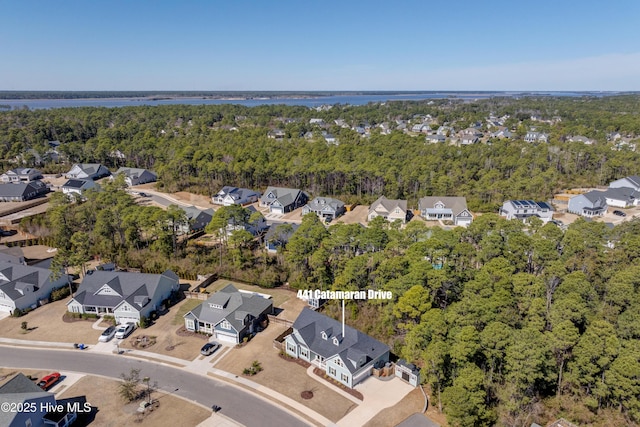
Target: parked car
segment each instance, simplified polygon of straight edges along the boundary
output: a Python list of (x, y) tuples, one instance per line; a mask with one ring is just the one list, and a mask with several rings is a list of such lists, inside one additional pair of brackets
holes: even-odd
[(623, 212), (619, 210), (614, 210), (613, 213), (615, 215), (623, 217), (626, 217), (626, 213)]
[(207, 342), (201, 349), (201, 354), (205, 356), (208, 356), (214, 353), (220, 346), (220, 344), (215, 342)]
[(132, 322), (128, 322), (128, 323), (120, 325), (117, 329), (115, 333), (115, 338), (118, 339), (123, 339), (127, 337), (132, 333), (135, 328), (135, 324)]
[(111, 340), (114, 336), (116, 332), (116, 330), (115, 326), (110, 326), (105, 330), (103, 332), (99, 338), (99, 342), (107, 342)]
[(44, 377), (39, 381), (37, 385), (41, 388), (46, 391), (50, 389), (54, 384), (60, 380), (61, 374), (57, 372), (54, 372)]

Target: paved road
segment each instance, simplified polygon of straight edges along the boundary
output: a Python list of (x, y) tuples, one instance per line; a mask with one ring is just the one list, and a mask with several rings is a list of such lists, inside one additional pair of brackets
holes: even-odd
[(121, 373), (128, 373), (132, 368), (139, 369), (141, 378), (147, 376), (163, 390), (197, 402), (205, 406), (210, 407), (215, 404), (221, 407), (223, 414), (247, 426), (307, 426), (304, 422), (271, 404), (237, 388), (213, 379), (168, 366), (130, 358), (82, 352), (78, 350), (46, 350), (0, 346), (0, 362), (3, 366), (19, 368), (48, 369), (64, 372), (66, 370), (119, 378)]

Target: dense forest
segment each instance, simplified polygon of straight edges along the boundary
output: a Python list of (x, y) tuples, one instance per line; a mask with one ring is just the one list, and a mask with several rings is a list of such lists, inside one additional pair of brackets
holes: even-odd
[[(237, 185), (260, 190), (271, 184), (301, 188), (314, 195), (328, 195), (344, 198), (346, 202), (371, 202), (379, 196), (408, 199), (410, 206), (416, 206), (418, 198), (429, 195), (466, 196), (471, 210), (492, 212), (507, 198), (549, 199), (555, 191), (568, 187), (602, 185), (620, 177), (635, 173), (640, 153), (628, 149), (614, 150), (606, 140), (606, 133), (616, 131), (626, 135), (640, 135), (640, 96), (596, 98), (496, 98), (470, 103), (459, 100), (441, 100), (425, 102), (394, 102), (355, 107), (338, 105), (322, 112), (302, 107), (273, 106), (243, 107), (238, 105), (101, 108), (72, 108), (34, 111), (20, 110), (0, 112), (0, 158), (8, 169), (18, 157), (31, 166), (50, 149), (47, 141), (59, 141), (63, 164), (48, 162), (42, 166), (45, 172), (62, 172), (75, 162), (98, 162), (114, 168), (123, 165), (153, 169), (158, 173), (160, 185), (169, 191), (190, 190), (211, 196), (223, 185)], [(383, 134), (375, 126), (384, 122), (407, 121), (429, 114), (440, 124), (450, 123), (460, 130), (474, 122), (484, 122), (490, 113), (510, 116), (506, 123), (521, 137), (532, 124), (552, 135), (550, 144), (531, 144), (518, 140), (491, 140), (486, 143), (460, 147), (446, 144), (426, 144), (424, 138), (399, 131)], [(320, 134), (323, 129), (309, 123), (309, 118), (321, 118), (327, 123), (326, 130), (338, 137), (339, 145), (327, 144)], [(369, 138), (363, 138), (356, 131), (332, 125), (337, 118), (353, 126), (368, 125), (374, 129)], [(562, 121), (553, 126), (528, 120), (532, 113), (550, 116), (562, 115)], [(592, 145), (566, 142), (566, 135), (584, 135), (599, 141)], [(274, 128), (284, 129), (287, 137), (282, 140), (268, 139), (267, 132)], [(315, 136), (311, 141), (301, 137), (309, 131)], [(124, 159), (113, 155), (116, 150), (124, 154)]]
[[(366, 226), (337, 224), (327, 228), (315, 215), (306, 215), (284, 249), (271, 258), (260, 244), (239, 231), (213, 249), (196, 245), (176, 233), (187, 219), (179, 208), (162, 209), (136, 205), (118, 179), (76, 204), (56, 193), (46, 216), (23, 220), (21, 227), (58, 247), (57, 265), (81, 267), (96, 254), (126, 267), (158, 272), (169, 267), (182, 274), (212, 272), (272, 287), (288, 282), (292, 287), (348, 290), (375, 289), (392, 291), (392, 302), (353, 302), (348, 305), (350, 324), (390, 344), (395, 354), (417, 363), (431, 391), (432, 403), (443, 411), (452, 426), (525, 426), (564, 417), (582, 426), (640, 425), (640, 222), (636, 219), (608, 229), (603, 223), (578, 220), (564, 230), (551, 223), (507, 221), (491, 213), (479, 215), (467, 229), (442, 230), (414, 220), (404, 227), (377, 218)], [(605, 135), (614, 131), (632, 137), (640, 135), (640, 96), (596, 98), (560, 98), (490, 99), (473, 103), (449, 100), (376, 104), (361, 107), (337, 106), (320, 112), (301, 107), (184, 106), (6, 111), (0, 114), (0, 157), (8, 168), (16, 157), (29, 162), (49, 150), (48, 141), (57, 140), (67, 161), (43, 163), (44, 171), (67, 171), (71, 162), (101, 162), (113, 167), (123, 165), (152, 168), (159, 173), (159, 185), (170, 191), (188, 189), (210, 195), (226, 184), (260, 188), (273, 184), (301, 187), (315, 195), (335, 195), (354, 202), (367, 202), (381, 195), (406, 198), (415, 206), (418, 197), (434, 194), (466, 196), (473, 210), (492, 211), (508, 197), (549, 199), (555, 191), (567, 187), (599, 185), (638, 172), (639, 153), (628, 149), (613, 150)], [(326, 128), (340, 139), (338, 145), (327, 144), (308, 119), (344, 120), (351, 125), (370, 125), (431, 115), (439, 122), (463, 128), (490, 115), (509, 115), (508, 124), (520, 137), (531, 124), (551, 133), (549, 144), (530, 144), (517, 140), (493, 140), (470, 146), (426, 144), (423, 137), (394, 131), (387, 135), (375, 130), (365, 139), (352, 130), (330, 125)], [(568, 143), (565, 136), (580, 134), (596, 139), (596, 144)], [(554, 125), (531, 123), (531, 114), (563, 119)], [(287, 131), (284, 140), (268, 139), (267, 131), (276, 128)], [(300, 137), (309, 131), (315, 136), (311, 141)], [(327, 306), (327, 313), (337, 314), (338, 307)], [(118, 149), (126, 158), (112, 155)]]

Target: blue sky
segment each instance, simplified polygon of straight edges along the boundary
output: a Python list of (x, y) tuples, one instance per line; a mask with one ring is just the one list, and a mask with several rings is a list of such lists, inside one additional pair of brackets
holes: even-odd
[(640, 37), (636, 29), (640, 20), (640, 0), (621, 0), (609, 2), (585, 0), (493, 1), (358, 1), (305, 1), (179, 0), (127, 1), (117, 0), (66, 1), (0, 0), (0, 90), (615, 90), (640, 90)]

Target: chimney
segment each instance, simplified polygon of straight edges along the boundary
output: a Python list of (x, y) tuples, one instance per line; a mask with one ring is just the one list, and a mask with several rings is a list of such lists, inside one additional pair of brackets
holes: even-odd
[(345, 335), (345, 301), (343, 298), (342, 303), (342, 337), (346, 336)]

